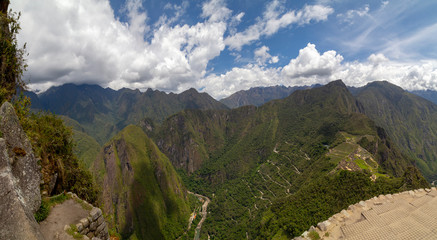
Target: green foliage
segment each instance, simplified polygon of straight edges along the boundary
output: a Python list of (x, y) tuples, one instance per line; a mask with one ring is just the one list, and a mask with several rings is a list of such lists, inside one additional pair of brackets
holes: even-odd
[(50, 211), (48, 203), (42, 199), (40, 207), (36, 213), (34, 215), (35, 219), (38, 223), (46, 219), (49, 214), (49, 210)]
[[(412, 166), (410, 160), (395, 147), (382, 129), (376, 127), (372, 121), (360, 112), (362, 108), (341, 82), (337, 81), (326, 86), (310, 90), (296, 92), (284, 99), (271, 102), (259, 107), (244, 107), (227, 111), (200, 111), (186, 110), (167, 119), (154, 136), (160, 144), (161, 150), (167, 154), (175, 166), (183, 166), (179, 173), (190, 190), (210, 197), (212, 201), (208, 207), (210, 213), (202, 227), (202, 233), (207, 233), (211, 239), (242, 239), (247, 237), (262, 239), (280, 239), (299, 235), (310, 227), (353, 203), (384, 193), (399, 191), (414, 185), (428, 186), (420, 180), (420, 173), (413, 171), (409, 185), (404, 175), (408, 166)], [(356, 161), (368, 170), (358, 168), (357, 173), (344, 172), (336, 170), (338, 162), (357, 150), (362, 144), (374, 161), (357, 158), (350, 161)], [(379, 176), (375, 183), (370, 180), (370, 171)], [(198, 166), (198, 170), (193, 172), (186, 166)], [(334, 159), (331, 154), (337, 151), (338, 159)]]
[(20, 15), (11, 11), (7, 12), (7, 7), (4, 12), (0, 12), (0, 87), (0, 103), (11, 100), (15, 93), (17, 87), (24, 88), (25, 85), (21, 79), (21, 77), (27, 66), (24, 58), (26, 44), (22, 48), (18, 47), (17, 38), (16, 36), (20, 29), (19, 22)]
[(78, 230), (75, 224), (70, 224), (70, 228), (67, 231), (68, 234), (70, 235), (75, 239), (83, 239), (83, 235), (79, 233), (78, 234)]
[(14, 101), (14, 107), (21, 124), (29, 138), (36, 156), (41, 159), (41, 166), (42, 178), (44, 182), (43, 189), (48, 190), (48, 185), (53, 175), (57, 174), (58, 178), (54, 190), (48, 194), (60, 193), (64, 191), (71, 191), (76, 193), (79, 197), (92, 203), (96, 201), (98, 192), (93, 180), (91, 173), (82, 166), (73, 152), (72, 130), (64, 125), (62, 119), (50, 113), (29, 113), (30, 100), (22, 95)]
[(314, 231), (312, 231), (308, 233), (308, 237), (312, 240), (320, 240), (320, 236), (319, 236), (318, 232)]
[(62, 193), (55, 196), (48, 198), (43, 198), (41, 202), (40, 208), (38, 210), (34, 215), (36, 221), (39, 222), (40, 222), (46, 219), (49, 214), (51, 207), (57, 204), (59, 204), (65, 201), (68, 197), (63, 193)]
[(369, 177), (370, 175), (363, 172), (341, 171), (333, 175), (328, 175), (320, 177), (302, 188), (294, 194), (285, 198), (279, 199), (272, 205), (271, 210), (274, 214), (265, 224), (261, 226), (261, 233), (260, 238), (267, 238), (280, 229), (285, 229), (290, 236), (298, 236), (311, 226), (327, 219), (334, 214), (346, 208), (350, 205), (377, 195), (398, 192), (404, 190), (405, 179), (399, 178), (392, 179), (382, 178), (378, 178), (376, 182), (372, 182)]
[[(383, 82), (373, 82), (358, 90), (357, 98), (363, 106), (365, 114), (377, 124), (385, 129), (387, 136), (391, 139), (393, 143), (402, 148), (404, 154), (407, 154), (409, 158), (413, 159), (426, 178), (430, 181), (437, 180), (437, 149), (435, 140), (437, 137), (437, 105), (405, 91), (399, 87), (385, 81)], [(388, 166), (392, 170), (395, 166)]]
[[(125, 239), (133, 235), (141, 239), (177, 239), (185, 230), (190, 211), (185, 188), (173, 167), (165, 155), (161, 153), (153, 141), (148, 138), (140, 127), (129, 125), (112, 139), (103, 149), (113, 148), (115, 159), (103, 159), (102, 155), (94, 165), (97, 172), (103, 169), (104, 173), (97, 181), (101, 183), (108, 176), (108, 172), (113, 172), (115, 186), (111, 186), (111, 195), (117, 197), (117, 202), (113, 202), (114, 214), (111, 218), (115, 219), (113, 223)], [(106, 167), (116, 165), (115, 169), (106, 169)], [(133, 226), (130, 225), (129, 218), (133, 219)], [(108, 162), (115, 160), (115, 165)]]

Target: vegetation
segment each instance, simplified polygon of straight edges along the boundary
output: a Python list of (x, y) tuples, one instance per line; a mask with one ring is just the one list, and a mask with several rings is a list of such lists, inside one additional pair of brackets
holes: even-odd
[[(111, 223), (125, 240), (135, 235), (139, 239), (175, 239), (182, 235), (186, 229), (190, 212), (188, 199), (185, 188), (173, 167), (165, 155), (161, 153), (155, 144), (146, 135), (140, 127), (129, 125), (104, 146), (104, 150), (94, 165), (94, 169), (99, 183), (114, 182), (109, 186), (104, 187), (101, 202), (105, 211), (110, 215)], [(106, 199), (105, 196), (113, 196)]]
[[(305, 230), (351, 204), (372, 196), (409, 188), (429, 186), (419, 172), (415, 171), (410, 159), (402, 154), (393, 144), (383, 129), (377, 128), (373, 122), (360, 112), (361, 107), (343, 84), (337, 81), (316, 89), (295, 92), (287, 98), (270, 102), (258, 108), (249, 106), (227, 111), (203, 111), (187, 110), (171, 117), (165, 121), (158, 132), (154, 135), (162, 150), (167, 154), (175, 166), (182, 166), (182, 178), (190, 190), (210, 197), (212, 201), (207, 209), (211, 212), (202, 228), (202, 239), (209, 235), (211, 239), (241, 239), (246, 237), (264, 239), (284, 239), (301, 234)], [(341, 170), (340, 161), (352, 161), (357, 167), (353, 172)], [(376, 181), (372, 181), (370, 175), (377, 175)], [(414, 184), (408, 184), (408, 178), (413, 179)], [(356, 158), (349, 159), (352, 154)], [(190, 170), (191, 166), (198, 167)]]
[(41, 205), (37, 212), (34, 215), (36, 221), (39, 222), (40, 222), (46, 219), (49, 214), (50, 210), (54, 205), (59, 204), (65, 201), (69, 197), (63, 193), (57, 195), (52, 197), (48, 197), (42, 198)]
[[(66, 191), (71, 191), (76, 193), (79, 197), (92, 203), (96, 201), (98, 192), (93, 180), (91, 173), (82, 166), (73, 152), (73, 146), (72, 133), (71, 129), (65, 126), (60, 118), (50, 113), (30, 113), (29, 108), (30, 100), (22, 96), (19, 100), (15, 101), (14, 106), (23, 128), (30, 140), (36, 156), (40, 159), (43, 184), (41, 189), (47, 191), (48, 195), (57, 194)], [(53, 176), (57, 176), (53, 186), (51, 188), (50, 184), (53, 180)]]
[(68, 228), (67, 233), (73, 237), (75, 239), (83, 239), (83, 235), (79, 233), (78, 234), (78, 230), (75, 224), (70, 224), (70, 227)]
[(374, 82), (356, 90), (357, 98), (363, 105), (365, 114), (375, 121), (376, 124), (384, 128), (389, 136), (397, 146), (401, 147), (408, 156), (414, 160), (415, 164), (429, 181), (437, 180), (437, 149), (435, 140), (437, 137), (437, 105), (405, 91), (401, 88), (387, 82)]
[(25, 63), (25, 44), (21, 49), (18, 45), (16, 37), (20, 29), (19, 20), (20, 16), (21, 15), (8, 10), (9, 0), (1, 2), (0, 11), (0, 87), (0, 103), (6, 101), (10, 101), (15, 94), (17, 87), (24, 88), (24, 83), (21, 78), (23, 73), (27, 66)]

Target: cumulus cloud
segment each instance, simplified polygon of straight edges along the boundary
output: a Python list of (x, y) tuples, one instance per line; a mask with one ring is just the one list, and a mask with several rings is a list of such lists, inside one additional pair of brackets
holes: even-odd
[[(147, 15), (140, 0), (128, 0), (124, 9), (128, 18), (128, 23), (124, 23), (115, 18), (108, 1), (97, 0), (77, 1), (47, 0), (38, 1), (24, 0), (12, 1), (11, 8), (22, 12), (21, 24), (23, 29), (19, 36), (20, 43), (28, 42), (28, 75), (24, 77), (31, 79), (30, 88), (43, 90), (52, 85), (58, 85), (69, 82), (80, 83), (92, 83), (117, 89), (123, 87), (144, 89), (150, 87), (168, 91), (180, 91), (188, 85), (195, 86), (195, 81), (201, 78), (205, 75), (208, 62), (220, 54), (225, 47), (223, 37), (227, 27), (226, 20), (230, 15), (230, 11), (221, 0), (211, 0), (204, 3), (202, 7), (202, 16), (206, 20), (193, 25), (171, 25), (171, 21), (161, 21), (152, 31), (147, 24)], [(186, 5), (185, 1), (181, 7), (173, 6), (167, 8), (182, 11)], [(151, 36), (149, 41), (144, 40), (144, 34)]]
[[(204, 89), (218, 99), (228, 96), (236, 91), (248, 89), (257, 86), (271, 86), (280, 84), (287, 86), (297, 86), (317, 84), (325, 84), (333, 80), (342, 79), (346, 85), (359, 87), (373, 81), (377, 81), (386, 80), (403, 88), (408, 90), (427, 89), (437, 89), (437, 60), (431, 60), (416, 62), (399, 62), (391, 60), (381, 53), (371, 54), (366, 61), (360, 62), (356, 61), (348, 62), (344, 62), (343, 57), (335, 51), (318, 52), (314, 44), (309, 43), (306, 47), (300, 50), (298, 56), (290, 61), (286, 66), (274, 68), (267, 68), (263, 65), (249, 64), (240, 68), (234, 68), (226, 73), (218, 75), (211, 74), (202, 80), (202, 85), (207, 87)], [(263, 56), (267, 49), (262, 47), (258, 49), (259, 56)]]
[(278, 56), (273, 56), (268, 53), (268, 52), (270, 49), (266, 46), (262, 46), (254, 51), (255, 60), (256, 60), (259, 65), (265, 65), (266, 63), (267, 62), (271, 64), (273, 63), (277, 63), (279, 60)]
[[(67, 83), (90, 83), (117, 89), (125, 87), (143, 90), (149, 87), (166, 91), (179, 92), (191, 87), (200, 88), (217, 98), (225, 97), (236, 91), (256, 86), (284, 85), (289, 86), (323, 83), (342, 78), (347, 85), (360, 86), (374, 80), (387, 80), (407, 89), (437, 89), (437, 60), (416, 61), (392, 57), (404, 53), (403, 49), (419, 49), (426, 38), (428, 48), (437, 37), (437, 23), (418, 30), (411, 36), (396, 42), (391, 42), (379, 49), (362, 61), (344, 61), (343, 56), (334, 50), (319, 52), (314, 44), (310, 43), (299, 51), (299, 55), (284, 65), (278, 66), (279, 57), (271, 55), (267, 46), (260, 44), (253, 52), (253, 59), (248, 60), (249, 64), (233, 68), (222, 74), (209, 73), (208, 64), (227, 47), (237, 50), (265, 36), (269, 36), (290, 25), (304, 25), (312, 22), (325, 21), (334, 9), (321, 5), (307, 5), (297, 11), (288, 11), (279, 0), (274, 0), (269, 4), (261, 17), (255, 20), (255, 24), (238, 33), (236, 27), (246, 15), (242, 12), (233, 14), (226, 6), (224, 0), (208, 0), (201, 5), (201, 21), (193, 24), (178, 24), (177, 21), (188, 7), (189, 1), (183, 1), (181, 5), (166, 4), (166, 12), (172, 12), (170, 17), (164, 15), (152, 25), (148, 25), (147, 6), (138, 0), (127, 0), (124, 10), (128, 21), (122, 22), (116, 18), (108, 0), (67, 1), (59, 0), (17, 0), (11, 2), (11, 9), (22, 12), (21, 25), (23, 29), (18, 36), (20, 44), (27, 42), (29, 67), (24, 80), (31, 79), (30, 88), (44, 90), (52, 86)], [(364, 30), (363, 35), (351, 40), (353, 47), (359, 46), (374, 29)], [(230, 54), (239, 57), (243, 53), (231, 50)], [(398, 10), (396, 16), (405, 11)]]
[(326, 52), (321, 55), (317, 50), (314, 44), (309, 43), (306, 47), (300, 50), (298, 56), (290, 61), (289, 64), (284, 67), (282, 72), (285, 77), (294, 79), (305, 78), (319, 79), (330, 76), (341, 64), (343, 57), (335, 52), (331, 50)]
[(279, 29), (284, 28), (292, 24), (297, 24), (302, 25), (310, 23), (312, 21), (317, 22), (326, 20), (328, 16), (335, 11), (330, 7), (321, 5), (307, 5), (302, 9), (297, 12), (293, 10), (285, 12), (284, 11), (283, 3), (278, 0), (274, 0), (269, 4), (263, 14), (262, 18), (259, 18), (256, 23), (250, 26), (246, 30), (234, 34), (226, 38), (225, 41), (226, 45), (232, 50), (240, 50), (243, 46), (259, 39), (263, 36), (270, 36), (277, 32)]
[(251, 87), (260, 86), (268, 86), (281, 84), (282, 80), (280, 76), (280, 68), (266, 68), (262, 66), (255, 64), (249, 64), (242, 67), (236, 67), (229, 71), (224, 74), (217, 75), (215, 74), (210, 74), (200, 81), (201, 85), (205, 87), (204, 90), (210, 94), (217, 99), (222, 99), (220, 98), (226, 97), (237, 91), (247, 89)]

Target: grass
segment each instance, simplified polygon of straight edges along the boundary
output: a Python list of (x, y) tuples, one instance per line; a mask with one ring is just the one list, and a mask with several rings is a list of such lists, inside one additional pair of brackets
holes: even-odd
[(78, 234), (78, 230), (75, 224), (70, 224), (70, 228), (67, 231), (68, 234), (70, 235), (75, 239), (83, 239), (83, 235), (79, 233)]
[(50, 212), (51, 207), (64, 202), (64, 201), (68, 199), (68, 196), (63, 193), (60, 194), (52, 197), (42, 199), (40, 207), (36, 213), (34, 215), (36, 221), (39, 222), (40, 222), (46, 219)]
[(85, 203), (82, 199), (76, 198), (75, 197), (75, 201), (81, 205), (83, 209), (90, 211), (92, 208), (93, 207), (89, 204)]
[(308, 237), (312, 240), (320, 240), (320, 238), (319, 234), (315, 231), (312, 231), (308, 233)]

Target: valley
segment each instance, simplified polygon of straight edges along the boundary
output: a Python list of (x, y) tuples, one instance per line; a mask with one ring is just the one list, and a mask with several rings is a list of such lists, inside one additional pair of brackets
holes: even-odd
[[(140, 115), (128, 121), (121, 115), (99, 118), (108, 120), (103, 126), (115, 123), (112, 119), (118, 118), (120, 122), (112, 127), (115, 135), (104, 144), (94, 139), (105, 140), (86, 128), (99, 122), (64, 116), (65, 122), (72, 126), (77, 144), (75, 151), (87, 167), (93, 172), (98, 184), (103, 186), (99, 200), (110, 217), (110, 226), (124, 238), (145, 239), (154, 238), (177, 239), (278, 239), (298, 236), (310, 226), (322, 221), (338, 211), (357, 201), (373, 196), (428, 186), (427, 182), (415, 168), (415, 158), (406, 151), (402, 151), (392, 139), (391, 132), (382, 128), (366, 115), (370, 108), (358, 100), (365, 90), (355, 88), (353, 96), (342, 81), (334, 81), (324, 86), (296, 89), (287, 97), (271, 101), (257, 107), (247, 106), (231, 109), (213, 103), (206, 105), (189, 103), (201, 97), (196, 91), (188, 90), (190, 99), (176, 95), (187, 107), (165, 113), (169, 117), (157, 118), (153, 115)], [(93, 95), (89, 101), (96, 107), (105, 105)], [(86, 92), (98, 87), (72, 87)], [(139, 211), (139, 206), (154, 206), (153, 210)], [(115, 130), (130, 122), (135, 125), (128, 125), (121, 131)], [(160, 99), (162, 106), (166, 105), (166, 100)], [(132, 94), (126, 89), (123, 94)], [(130, 110), (134, 116), (136, 110)]]
[(376, 1), (368, 3), (357, 1), (240, 1), (218, 0), (184, 1), (106, 0), (77, 1), (51, 0), (36, 2), (29, 0), (0, 0), (0, 240), (48, 240), (71, 239), (94, 240), (289, 240), (437, 239), (437, 49), (434, 45), (437, 17), (432, 11), (437, 5), (431, 1)]

